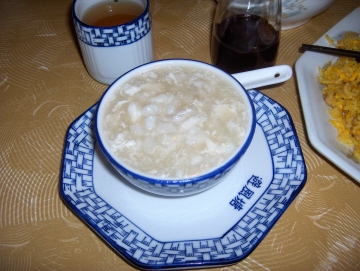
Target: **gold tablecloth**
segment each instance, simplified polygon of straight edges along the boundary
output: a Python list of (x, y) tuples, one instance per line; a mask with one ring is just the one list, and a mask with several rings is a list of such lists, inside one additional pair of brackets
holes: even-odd
[[(0, 270), (134, 270), (66, 207), (59, 195), (59, 180), (64, 138), (70, 123), (98, 100), (106, 87), (92, 79), (85, 70), (77, 44), (70, 15), (72, 0), (3, 0), (0, 7), (0, 143)], [(360, 270), (360, 188), (358, 183), (350, 178), (316, 151), (309, 143), (306, 133), (295, 76), (284, 84), (262, 89), (264, 93), (286, 107), (293, 119), (307, 164), (308, 176), (305, 187), (262, 242), (246, 259), (232, 266), (216, 268), (215, 270)], [(151, 8), (156, 59), (179, 57), (210, 62), (209, 37), (216, 4), (214, 0), (151, 0)], [(287, 64), (293, 67), (295, 62), (301, 55), (299, 48), (302, 43), (313, 43), (336, 23), (360, 5), (359, 0), (336, 0), (333, 6), (301, 27), (282, 32), (280, 49), (277, 64)]]

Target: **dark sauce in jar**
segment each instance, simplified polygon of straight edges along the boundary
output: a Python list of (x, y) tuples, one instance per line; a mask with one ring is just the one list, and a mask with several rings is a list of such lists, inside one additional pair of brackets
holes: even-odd
[(273, 26), (269, 24), (267, 20), (256, 15), (248, 15), (242, 14), (240, 15), (235, 15), (224, 20), (220, 24), (214, 25), (214, 33), (212, 37), (211, 46), (211, 56), (212, 64), (229, 73), (236, 73), (256, 69), (272, 66), (275, 63), (279, 44), (279, 31), (276, 31)]

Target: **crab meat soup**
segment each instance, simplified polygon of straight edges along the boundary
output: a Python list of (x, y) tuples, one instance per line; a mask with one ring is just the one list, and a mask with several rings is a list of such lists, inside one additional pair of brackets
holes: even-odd
[(121, 84), (108, 98), (101, 117), (101, 126), (105, 143), (114, 156), (125, 166), (148, 176), (158, 178), (188, 178), (205, 174), (225, 163), (236, 154), (248, 135), (251, 124), (249, 105), (239, 90), (239, 84), (231, 78), (227, 78), (211, 69), (200, 69), (196, 66), (189, 64), (170, 64), (163, 66), (159, 65), (141, 72)]

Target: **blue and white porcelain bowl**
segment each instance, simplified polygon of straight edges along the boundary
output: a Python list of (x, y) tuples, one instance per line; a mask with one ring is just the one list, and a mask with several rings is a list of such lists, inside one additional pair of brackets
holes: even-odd
[(297, 27), (302, 25), (309, 21), (312, 18), (323, 12), (333, 4), (335, 0), (282, 0), (282, 29), (285, 30)]
[[(239, 160), (246, 151), (252, 140), (255, 131), (256, 119), (254, 106), (247, 92), (244, 88), (235, 78), (219, 69), (209, 64), (193, 60), (181, 59), (169, 59), (167, 60), (161, 60), (145, 64), (130, 71), (118, 78), (105, 92), (99, 102), (95, 117), (94, 125), (95, 135), (101, 150), (112, 165), (120, 174), (119, 178), (124, 178), (131, 183), (138, 187), (151, 193), (166, 196), (185, 196), (205, 191), (220, 182)], [(182, 177), (182, 175), (176, 175), (176, 177), (165, 177), (150, 173), (141, 172), (137, 166), (138, 160), (124, 162), (129, 156), (122, 158), (115, 154), (114, 145), (107, 140), (104, 124), (104, 118), (109, 116), (108, 110), (109, 104), (113, 103), (114, 95), (119, 92), (122, 87), (129, 83), (134, 76), (148, 72), (153, 73), (154, 70), (162, 68), (169, 69), (169, 67), (190, 67), (198, 73), (203, 72), (228, 83), (236, 92), (239, 98), (242, 102), (243, 114), (247, 116), (244, 119), (246, 124), (242, 126), (242, 133), (241, 144), (232, 150), (232, 154), (227, 156), (218, 166), (210, 168), (199, 174), (193, 174), (188, 177)], [(115, 103), (122, 107), (122, 103), (129, 104), (133, 102), (131, 96), (128, 100), (116, 101)], [(130, 106), (122, 111), (122, 116), (127, 114), (131, 115)], [(136, 92), (137, 91), (132, 85), (128, 92)], [(209, 159), (203, 159), (201, 163), (208, 163)], [(213, 152), (220, 153), (219, 149), (214, 149)], [(183, 92), (190, 91), (189, 89), (182, 89)], [(145, 145), (142, 140), (138, 145)], [(120, 124), (124, 117), (118, 119)], [(178, 136), (177, 132), (171, 136)], [(138, 138), (134, 138), (137, 145)], [(227, 118), (223, 121), (227, 124)], [(175, 100), (179, 97), (175, 95)], [(112, 118), (111, 123), (114, 123)]]

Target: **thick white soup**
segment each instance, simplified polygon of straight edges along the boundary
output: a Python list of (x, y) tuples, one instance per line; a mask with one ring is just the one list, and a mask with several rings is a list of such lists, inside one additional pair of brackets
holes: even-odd
[(160, 67), (141, 73), (129, 80), (118, 89), (109, 100), (108, 104), (104, 111), (102, 126), (107, 144), (113, 153), (125, 164), (141, 172), (159, 178), (184, 178), (206, 173), (214, 169), (234, 155), (236, 151), (243, 142), (249, 126), (249, 112), (242, 97), (234, 84), (220, 78), (215, 72), (187, 66), (176, 64)]

